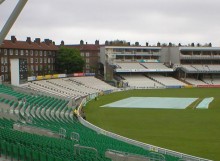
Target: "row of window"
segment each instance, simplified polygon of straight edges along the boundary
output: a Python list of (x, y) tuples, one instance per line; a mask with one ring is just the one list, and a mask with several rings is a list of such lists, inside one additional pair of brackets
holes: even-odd
[(43, 51), (39, 50), (41, 51), (37, 50), (26, 50), (10, 49), (2, 49), (2, 53), (4, 53), (4, 55), (19, 55), (23, 56), (24, 55), (28, 56), (28, 55), (32, 56), (36, 55), (34, 56), (55, 56), (55, 52), (53, 51)]
[(85, 52), (81, 52), (81, 56), (84, 57), (86, 55), (87, 58), (88, 56), (89, 58), (90, 54), (89, 52), (83, 53)]
[[(35, 65), (31, 65), (30, 68), (31, 71), (40, 71), (44, 69), (45, 70), (54, 70), (54, 69), (53, 65), (47, 65), (47, 67), (44, 67), (41, 65), (38, 66), (38, 65), (33, 66)], [(1, 71), (2, 73), (7, 72), (8, 72), (8, 66), (1, 66)]]
[(8, 72), (8, 67), (6, 66), (1, 66), (1, 72)]
[(39, 65), (32, 66), (34, 65), (31, 65), (30, 68), (31, 71), (39, 71), (46, 70), (44, 71), (48, 70), (52, 70), (53, 71), (54, 70), (54, 66), (52, 65), (47, 65), (47, 67), (43, 67), (42, 65), (37, 66)]
[(31, 64), (35, 62), (36, 63), (43, 63), (44, 60), (44, 63), (55, 63), (55, 62), (54, 58), (46, 58), (42, 59), (44, 58), (38, 58), (40, 59), (37, 58), (33, 59), (35, 58), (30, 58), (30, 62)]
[[(37, 58), (33, 59), (35, 58), (30, 58), (30, 63), (34, 63), (35, 60), (35, 63), (43, 63), (44, 60), (44, 63), (54, 63), (55, 61), (55, 59), (53, 58)], [(8, 61), (7, 57), (1, 57), (1, 64), (7, 64), (8, 62)]]

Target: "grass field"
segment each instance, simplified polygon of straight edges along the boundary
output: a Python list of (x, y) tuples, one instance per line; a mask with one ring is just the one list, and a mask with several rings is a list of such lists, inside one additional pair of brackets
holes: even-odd
[[(120, 135), (150, 144), (169, 149), (213, 160), (220, 160), (220, 89), (216, 88), (193, 88), (191, 89), (169, 89), (139, 90), (125, 91), (102, 96), (96, 101), (94, 100), (88, 103), (85, 110), (88, 121), (106, 130), (116, 133)], [(100, 106), (129, 97), (196, 97), (200, 100), (192, 104), (186, 109), (182, 110), (178, 109), (177, 110), (171, 109), (154, 109), (120, 108), (110, 108), (100, 107)], [(214, 101), (209, 105), (209, 109), (193, 109), (193, 107), (206, 97), (214, 97)]]

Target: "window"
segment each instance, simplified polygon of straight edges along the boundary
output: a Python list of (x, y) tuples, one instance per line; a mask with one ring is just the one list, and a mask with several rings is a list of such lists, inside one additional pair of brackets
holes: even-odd
[(84, 53), (82, 52), (80, 53), (82, 57), (84, 57)]
[(27, 55), (28, 57), (29, 52), (28, 54), (28, 50), (25, 50), (26, 57)]
[(39, 55), (42, 56), (42, 51), (39, 51)]
[(89, 63), (89, 59), (87, 57), (86, 62), (87, 63)]
[(7, 64), (7, 57), (1, 57), (1, 64)]
[(8, 72), (8, 69), (6, 65), (5, 68), (5, 72)]
[(36, 65), (35, 68), (36, 71), (38, 71), (38, 65)]
[(38, 56), (38, 51), (35, 51), (35, 56)]
[(50, 70), (51, 66), (49, 64), (48, 66), (48, 70)]
[(18, 50), (15, 50), (15, 55), (18, 55)]
[(1, 72), (4, 72), (4, 66), (1, 66)]
[(7, 49), (4, 49), (4, 55), (7, 55)]
[(88, 51), (86, 54), (86, 57), (89, 57), (90, 55), (90, 53)]
[(47, 56), (47, 52), (45, 50), (44, 52), (44, 56)]
[(51, 69), (52, 71), (54, 67), (54, 66), (52, 64)]
[(10, 49), (9, 50), (10, 55), (13, 55), (13, 51), (14, 50)]
[(40, 63), (42, 63), (42, 58), (40, 58)]
[(6, 56), (4, 59), (4, 63), (7, 64), (8, 63), (7, 59), (8, 60)]
[(30, 50), (30, 56), (33, 56), (33, 50)]
[(86, 70), (86, 73), (90, 73), (90, 71), (88, 70)]
[(91, 67), (88, 65), (86, 65), (86, 69), (89, 69)]
[(20, 50), (20, 55), (24, 56), (22, 55), (24, 55), (24, 50)]
[(50, 58), (48, 58), (48, 63), (50, 63)]
[(38, 63), (38, 58), (35, 58), (35, 63)]
[(30, 63), (33, 63), (33, 58), (30, 58)]
[(44, 58), (44, 63), (47, 63), (47, 58)]
[(31, 65), (31, 71), (34, 71), (34, 67), (35, 66)]

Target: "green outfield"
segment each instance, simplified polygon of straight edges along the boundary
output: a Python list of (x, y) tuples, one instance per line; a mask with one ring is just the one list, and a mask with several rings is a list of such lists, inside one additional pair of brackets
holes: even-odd
[[(220, 89), (216, 88), (193, 88), (189, 89), (169, 89), (137, 90), (119, 92), (99, 97), (96, 101), (94, 100), (88, 103), (85, 109), (87, 120), (92, 123), (104, 129), (121, 135), (133, 139), (165, 148), (213, 160), (220, 160), (220, 155), (219, 151), (220, 147)], [(193, 103), (186, 109), (156, 109), (134, 108), (111, 108), (101, 107), (101, 106), (130, 97), (177, 97), (198, 98), (198, 100)], [(210, 97), (214, 97), (214, 100), (210, 104), (208, 109), (194, 109), (204, 98), (208, 98)]]

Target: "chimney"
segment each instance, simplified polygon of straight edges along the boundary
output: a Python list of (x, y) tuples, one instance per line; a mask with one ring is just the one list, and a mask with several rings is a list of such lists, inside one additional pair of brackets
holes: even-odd
[(31, 38), (29, 37), (27, 37), (26, 42), (30, 44), (31, 44)]
[(60, 45), (63, 46), (65, 45), (63, 44), (65, 44), (63, 40), (62, 40)]
[(149, 46), (149, 44), (150, 43), (146, 42), (146, 46)]
[(49, 46), (52, 42), (50, 42), (52, 41), (48, 39), (44, 39), (45, 44)]
[(209, 43), (209, 47), (212, 47), (212, 43)]
[(194, 47), (196, 45), (193, 43), (191, 43), (191, 46)]
[(157, 44), (158, 48), (159, 47), (161, 46), (159, 41)]
[(135, 46), (139, 46), (139, 42), (135, 42)]
[(99, 41), (97, 39), (95, 42), (96, 47), (97, 46), (99, 46)]
[(182, 46), (180, 42), (178, 45), (180, 48)]
[(15, 36), (11, 36), (11, 41), (14, 43), (17, 41)]
[(169, 43), (169, 47), (172, 47), (172, 43), (170, 41)]
[(130, 42), (127, 42), (127, 45), (130, 46)]
[(80, 42), (80, 45), (84, 45), (84, 41), (82, 39)]
[(105, 45), (109, 45), (109, 43), (106, 39), (105, 44)]
[(39, 46), (40, 44), (40, 40), (41, 42), (40, 38), (36, 38), (34, 42), (38, 44)]

